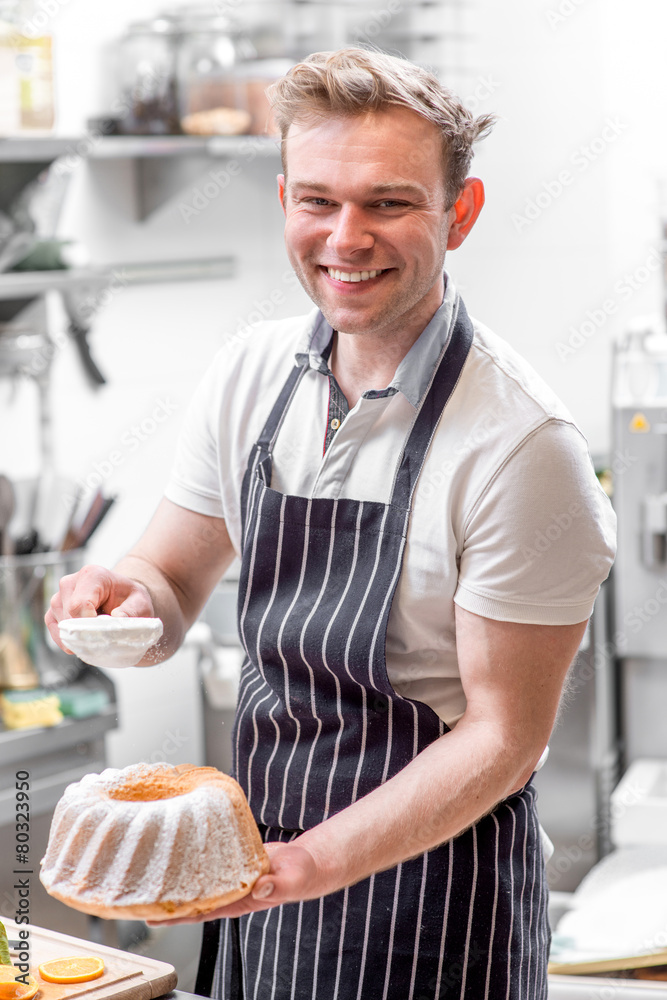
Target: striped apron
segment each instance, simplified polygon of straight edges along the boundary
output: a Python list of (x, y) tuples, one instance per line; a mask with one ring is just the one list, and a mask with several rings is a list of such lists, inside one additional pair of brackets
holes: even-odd
[[(271, 488), (272, 448), (305, 367), (295, 367), (281, 391), (249, 460), (243, 487), (244, 537), (239, 595), (239, 632), (247, 654), (242, 672), (234, 733), (236, 777), (244, 789), (264, 839), (288, 841), (352, 803), (395, 774), (448, 729), (428, 705), (398, 695), (388, 680), (385, 658), (387, 623), (401, 568), (414, 489), (433, 434), (463, 368), (474, 333), (460, 298), (453, 331), (410, 433), (396, 474), (390, 503), (284, 495)], [(291, 904), (207, 925), (197, 990), (224, 1000), (433, 1000), (440, 998), (536, 1000), (546, 997), (546, 966), (549, 941), (546, 880), (532, 785), (528, 784), (462, 835), (425, 854), (321, 899)]]

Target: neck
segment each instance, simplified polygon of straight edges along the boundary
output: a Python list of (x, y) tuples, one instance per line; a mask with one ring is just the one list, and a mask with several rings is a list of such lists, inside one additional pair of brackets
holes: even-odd
[(427, 312), (422, 310), (422, 315), (414, 314), (390, 330), (381, 330), (350, 334), (339, 330), (334, 333), (334, 341), (329, 365), (351, 409), (365, 390), (386, 388), (393, 378), (398, 367), (437, 311), (442, 301), (441, 293), (436, 308), (430, 307)]
[(330, 361), (330, 367), (350, 407), (354, 406), (365, 390), (386, 388), (394, 376), (398, 366), (418, 338), (419, 333), (400, 341), (381, 337), (347, 334), (338, 330), (334, 335), (334, 341)]
[(441, 279), (421, 301), (388, 324), (372, 329), (351, 334), (341, 330), (335, 331), (330, 367), (350, 407), (354, 406), (365, 390), (386, 388), (394, 376), (398, 366), (407, 354), (442, 304), (445, 285)]

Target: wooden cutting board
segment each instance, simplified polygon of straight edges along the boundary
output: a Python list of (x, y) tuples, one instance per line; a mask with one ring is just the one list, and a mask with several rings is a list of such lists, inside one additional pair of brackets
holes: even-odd
[[(166, 994), (176, 987), (177, 977), (174, 966), (144, 956), (132, 954), (31, 925), (24, 925), (21, 929), (30, 931), (30, 970), (40, 987), (35, 1000), (68, 1000), (81, 997), (91, 1000), (153, 1000)], [(94, 980), (77, 984), (62, 984), (48, 983), (40, 978), (37, 967), (45, 961), (72, 956), (98, 956), (104, 960), (105, 970), (102, 976)], [(6, 928), (9, 940), (18, 940), (19, 927), (10, 919), (0, 917)], [(11, 953), (14, 962), (19, 961), (13, 949)]]
[(613, 958), (566, 963), (549, 961), (548, 974), (569, 975), (591, 975), (599, 973), (606, 973), (660, 966), (667, 963), (667, 950), (663, 949), (654, 953)]

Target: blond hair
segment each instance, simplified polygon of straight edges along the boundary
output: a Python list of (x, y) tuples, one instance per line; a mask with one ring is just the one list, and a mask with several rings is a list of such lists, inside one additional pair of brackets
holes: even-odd
[(435, 75), (410, 61), (380, 51), (351, 46), (331, 52), (316, 52), (290, 68), (286, 75), (271, 85), (267, 91), (272, 106), (274, 119), (281, 135), (283, 168), (286, 173), (285, 142), (291, 124), (314, 124), (331, 115), (356, 116), (397, 106), (410, 109), (435, 125), (441, 134), (447, 205), (448, 209), (456, 201), (469, 171), (475, 142), (489, 133), (496, 119), (492, 113), (475, 118), (450, 89), (443, 87)]

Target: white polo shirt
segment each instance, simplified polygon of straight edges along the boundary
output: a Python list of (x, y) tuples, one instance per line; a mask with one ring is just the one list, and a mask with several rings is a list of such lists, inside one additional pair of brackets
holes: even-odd
[[(456, 657), (454, 604), (491, 619), (548, 625), (571, 624), (587, 620), (614, 556), (615, 515), (595, 476), (585, 440), (561, 402), (511, 346), (474, 320), (475, 336), (463, 373), (438, 425), (415, 494), (403, 566), (388, 624), (386, 656), (389, 679), (399, 694), (425, 702), (451, 727), (466, 708)], [(272, 488), (293, 495), (389, 502), (392, 484), (407, 436), (449, 336), (456, 291), (448, 277), (443, 304), (399, 366), (389, 387), (370, 387), (349, 412), (336, 415), (340, 423), (331, 438), (330, 377), (324, 355), (334, 333), (319, 311), (294, 319), (263, 322), (232, 338), (218, 353), (189, 408), (166, 496), (177, 505), (224, 520), (237, 555), (241, 547), (241, 488), (249, 454), (294, 363), (308, 364), (281, 428), (274, 451)], [(328, 426), (330, 443), (322, 453)]]

